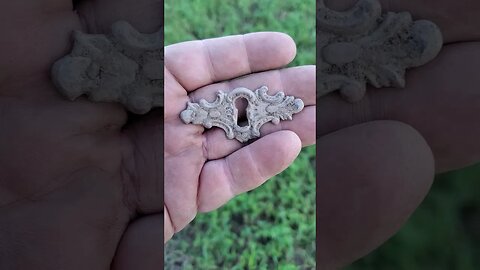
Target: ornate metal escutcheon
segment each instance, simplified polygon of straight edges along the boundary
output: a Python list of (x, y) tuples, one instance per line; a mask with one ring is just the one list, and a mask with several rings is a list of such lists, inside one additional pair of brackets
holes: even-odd
[[(300, 99), (290, 96), (285, 96), (284, 92), (279, 92), (272, 96), (267, 94), (268, 88), (264, 86), (252, 91), (246, 88), (237, 88), (227, 93), (218, 90), (216, 100), (211, 103), (203, 99), (196, 103), (188, 102), (187, 109), (181, 112), (180, 116), (184, 123), (202, 125), (208, 129), (214, 126), (222, 128), (226, 132), (226, 136), (230, 139), (236, 139), (241, 142), (245, 142), (249, 140), (260, 136), (260, 127), (269, 121), (276, 125), (282, 120), (292, 120), (293, 114), (300, 112), (304, 107), (304, 102)], [(245, 127), (238, 124), (238, 110), (235, 106), (235, 101), (240, 98), (245, 98), (248, 102), (246, 113), (248, 123)]]
[(391, 12), (382, 13), (380, 2), (376, 0), (359, 0), (352, 9), (342, 12), (332, 10), (326, 7), (323, 0), (319, 0), (317, 15), (317, 33), (319, 42), (317, 46), (317, 54), (319, 58), (318, 68), (317, 93), (319, 97), (338, 90), (345, 99), (351, 102), (355, 102), (361, 100), (365, 94), (367, 83), (377, 88), (386, 87), (405, 88), (405, 73), (406, 69), (420, 66), (426, 64), (437, 56), (443, 44), (442, 34), (439, 29), (434, 23), (424, 20), (414, 21), (408, 12), (395, 13)]
[(118, 21), (112, 25), (112, 34), (90, 34), (74, 31), (72, 35), (74, 43), (71, 53), (56, 61), (52, 68), (52, 79), (61, 94), (70, 100), (74, 100), (80, 96), (85, 95), (91, 100), (97, 102), (117, 102), (123, 105), (130, 111), (137, 114), (145, 114), (153, 108), (163, 107), (163, 28), (152, 34), (139, 33), (132, 25), (125, 21)]

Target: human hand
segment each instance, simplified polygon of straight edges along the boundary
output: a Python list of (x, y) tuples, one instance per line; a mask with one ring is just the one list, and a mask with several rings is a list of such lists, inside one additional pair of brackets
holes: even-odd
[[(57, 93), (49, 77), (51, 64), (71, 50), (70, 36), (74, 29), (92, 33), (108, 33), (112, 23), (121, 19), (128, 20), (139, 30), (146, 33), (158, 31), (162, 23), (163, 5), (160, 1), (114, 0), (74, 1), (77, 5), (73, 8), (72, 1), (50, 0), (30, 0), (26, 1), (1, 1), (0, 6), (1, 29), (0, 54), (0, 195), (0, 269), (157, 269), (163, 262), (161, 229), (163, 225), (162, 205), (163, 188), (156, 190), (143, 189), (148, 185), (137, 169), (152, 160), (141, 151), (142, 136), (154, 136), (157, 144), (161, 146), (161, 130), (146, 135), (141, 128), (143, 120), (133, 119), (127, 122), (127, 113), (117, 104), (93, 103), (82, 98), (74, 102), (67, 101)], [(151, 162), (151, 172), (162, 165)], [(148, 151), (156, 151), (151, 140)], [(163, 185), (160, 178), (155, 178), (157, 186)]]
[[(436, 173), (462, 168), (480, 160), (480, 126), (478, 122), (480, 110), (480, 98), (478, 69), (480, 71), (480, 3), (476, 1), (413, 1), (381, 1), (385, 11), (410, 11), (415, 18), (431, 20), (439, 26), (443, 33), (445, 42), (443, 50), (435, 60), (425, 66), (407, 71), (407, 89), (367, 89), (367, 95), (361, 102), (352, 104), (345, 101), (336, 93), (316, 99), (319, 106), (317, 130), (318, 144), (317, 168), (319, 172), (317, 186), (318, 266), (322, 269), (333, 269), (345, 265), (366, 254), (381, 244), (400, 228), (426, 195)], [(355, 1), (336, 1), (324, 1), (330, 8), (343, 9), (351, 6)]]
[[(174, 234), (186, 226), (195, 216), (197, 212), (211, 211), (221, 206), (234, 196), (257, 187), (265, 181), (285, 169), (297, 156), (302, 146), (313, 144), (315, 139), (315, 66), (306, 66), (282, 69), (278, 69), (292, 61), (296, 53), (295, 44), (291, 38), (282, 33), (254, 33), (241, 36), (234, 36), (175, 44), (165, 48), (165, 157), (165, 217), (164, 238), (166, 242)], [(213, 102), (217, 90), (230, 91), (240, 86), (255, 89), (263, 85), (269, 86), (270, 94), (281, 91), (302, 99), (305, 104), (304, 110), (293, 117), (293, 121), (282, 121), (280, 125), (266, 124), (260, 129), (263, 137), (248, 145), (227, 139), (223, 130), (218, 129), (206, 130), (201, 126), (184, 124), (178, 115), (186, 108), (187, 100), (196, 102), (203, 98)]]

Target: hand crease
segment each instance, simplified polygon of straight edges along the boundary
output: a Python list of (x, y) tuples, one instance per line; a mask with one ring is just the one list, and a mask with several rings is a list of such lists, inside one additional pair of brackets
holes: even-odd
[(251, 62), (245, 39), (245, 35), (242, 35), (242, 43), (244, 48), (247, 61), (248, 69), (248, 74), (253, 73)]
[(237, 195), (234, 188), (238, 186), (236, 182), (236, 180), (232, 172), (229, 160), (229, 156), (224, 159), (224, 167), (223, 165), (224, 172), (227, 177), (227, 179), (231, 179), (228, 183), (229, 188), (232, 195), (232, 197)]
[[(177, 228), (173, 220), (171, 215), (170, 214), (170, 210), (169, 212), (168, 206), (169, 205), (165, 204), (164, 205), (166, 212), (167, 217), (168, 215), (169, 222), (173, 230), (174, 234), (178, 232), (177, 229)], [(164, 214), (165, 216), (165, 213)]]
[(215, 71), (215, 68), (213, 64), (211, 53), (207, 44), (205, 40), (202, 40), (200, 41), (205, 52), (205, 54), (207, 59), (209, 74), (211, 83), (216, 81)]

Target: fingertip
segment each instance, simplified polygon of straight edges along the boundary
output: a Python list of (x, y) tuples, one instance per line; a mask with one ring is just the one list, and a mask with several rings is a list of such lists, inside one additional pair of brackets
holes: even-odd
[(317, 182), (318, 194), (317, 204), (322, 205), (322, 210), (317, 216), (318, 227), (316, 232), (323, 240), (317, 247), (317, 262), (322, 269), (338, 269), (369, 253), (399, 230), (428, 193), (434, 177), (434, 158), (429, 145), (420, 133), (411, 126), (397, 121), (374, 121), (342, 129), (322, 137), (317, 141), (321, 150), (316, 158), (318, 171), (323, 172)]
[(295, 132), (288, 130), (284, 130), (273, 133), (261, 138), (258, 142), (262, 144), (262, 148), (258, 148), (259, 152), (259, 156), (264, 156), (262, 157), (257, 157), (261, 160), (271, 160), (275, 162), (270, 162), (270, 166), (266, 166), (264, 175), (272, 176), (282, 171), (288, 167), (296, 158), (299, 154), (301, 150), (302, 146), (302, 142), (299, 136)]
[(301, 150), (302, 146), (302, 142), (300, 138), (295, 132), (288, 130), (285, 130), (278, 132), (283, 138), (283, 142), (280, 143), (283, 144), (287, 141), (290, 148), (287, 152), (291, 153), (292, 161), (297, 157)]
[(295, 56), (296, 58), (297, 50), (296, 43), (293, 38), (289, 35), (285, 33), (279, 32), (273, 32), (278, 35), (278, 40), (279, 44), (284, 44), (286, 53), (285, 56), (285, 61), (289, 63), (294, 60)]
[[(243, 35), (247, 46), (247, 50), (251, 52), (260, 52), (264, 55), (258, 55), (258, 57), (254, 55), (250, 55), (251, 67), (262, 67), (265, 65), (258, 61), (265, 61), (265, 59), (275, 60), (268, 69), (275, 67), (284, 66), (290, 63), (295, 57), (297, 52), (296, 43), (290, 35), (280, 32), (256, 32)], [(258, 71), (265, 70), (265, 68), (256, 69), (252, 71)], [(267, 50), (261, 48), (269, 48)]]

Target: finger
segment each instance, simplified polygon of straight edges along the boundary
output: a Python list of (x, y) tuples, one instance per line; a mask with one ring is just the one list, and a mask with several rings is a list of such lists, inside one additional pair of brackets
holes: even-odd
[(110, 33), (112, 24), (117, 21), (122, 20), (127, 21), (139, 31), (145, 33), (152, 33), (158, 31), (163, 25), (163, 1), (155, 0), (84, 0), (79, 2), (76, 6), (77, 13), (81, 16), (89, 33)]
[(262, 86), (267, 86), (269, 89), (268, 94), (272, 95), (280, 91), (284, 92), (287, 95), (291, 95), (296, 97), (302, 99), (306, 106), (313, 105), (316, 103), (316, 66), (312, 65), (304, 66), (275, 70), (252, 74), (240, 78), (225, 82), (213, 84), (200, 88), (195, 91), (190, 93), (190, 97), (193, 101), (197, 101), (201, 99), (205, 99), (209, 101), (215, 100), (217, 91), (220, 90), (227, 92), (239, 87), (245, 87), (254, 90)]
[(422, 200), (428, 191), (434, 176), (434, 164), (431, 151), (423, 138), (412, 128), (399, 122), (389, 121), (371, 122), (341, 130), (321, 138), (317, 142), (319, 151), (317, 157), (318, 174), (317, 187), (317, 203), (318, 207), (317, 218), (317, 234), (319, 240), (317, 244), (317, 261), (320, 269), (338, 269), (368, 253), (388, 239), (401, 227)]
[(301, 144), (300, 140), (296, 134), (290, 131), (281, 131), (266, 136), (251, 144), (237, 151), (223, 159), (210, 161), (205, 164), (200, 177), (200, 181), (198, 193), (198, 210), (202, 212), (211, 211), (219, 207), (238, 194), (251, 190), (261, 185), (268, 179), (279, 173), (288, 167), (298, 155), (301, 148)]
[[(409, 11), (417, 19), (424, 19), (431, 20), (439, 26), (444, 36), (445, 42), (450, 43), (455, 42), (480, 40), (480, 29), (478, 26), (480, 23), (480, 2), (468, 0), (455, 1), (445, 0), (440, 1), (436, 0), (380, 0), (384, 12), (390, 11), (399, 12)], [(351, 8), (358, 0), (325, 0), (325, 4), (332, 9), (343, 10)]]
[(112, 263), (112, 270), (133, 270), (138, 269), (147, 270), (151, 269), (152, 270), (160, 269), (163, 264), (163, 243), (162, 239), (163, 223), (163, 215), (159, 214), (150, 216), (143, 217), (135, 221), (128, 226), (121, 240)]
[(480, 92), (478, 88), (480, 84), (480, 77), (477, 73), (480, 68), (480, 43), (465, 43), (446, 47), (437, 59), (423, 67), (411, 70), (407, 74), (407, 89), (368, 89), (366, 97), (361, 102), (352, 104), (344, 101), (335, 93), (318, 99), (318, 114), (317, 137), (342, 128), (367, 121), (387, 119), (402, 121), (414, 127), (425, 137), (432, 148), (435, 156), (437, 172), (441, 172), (461, 168), (480, 161), (480, 126), (478, 122), (480, 103)]
[(289, 130), (295, 132), (299, 137), (302, 143), (302, 146), (307, 146), (311, 145), (315, 143), (316, 131), (315, 132), (316, 124), (316, 106), (309, 106), (305, 107), (303, 111), (299, 113), (294, 115), (292, 121), (281, 121), (277, 126), (270, 122), (264, 125), (260, 130), (262, 136), (275, 132), (282, 130)]
[[(281, 121), (277, 126), (271, 123), (267, 123), (260, 129), (261, 137), (265, 136), (272, 133), (283, 130), (289, 130), (295, 132), (300, 139), (303, 147), (314, 144), (316, 139), (315, 128), (316, 106), (308, 106), (301, 112), (294, 115), (292, 121)], [(212, 160), (222, 158), (241, 148), (243, 144), (236, 140), (228, 139), (222, 129), (216, 128), (209, 130), (204, 133), (206, 138), (205, 148), (207, 152), (207, 159)]]
[(231, 36), (200, 41), (193, 41), (175, 44), (165, 48), (165, 66), (186, 90), (191, 91), (206, 85), (216, 82), (230, 79), (250, 73), (272, 69), (279, 68), (291, 62), (295, 56), (296, 52), (295, 44), (291, 37), (283, 33), (269, 32), (263, 32), (243, 35)]

